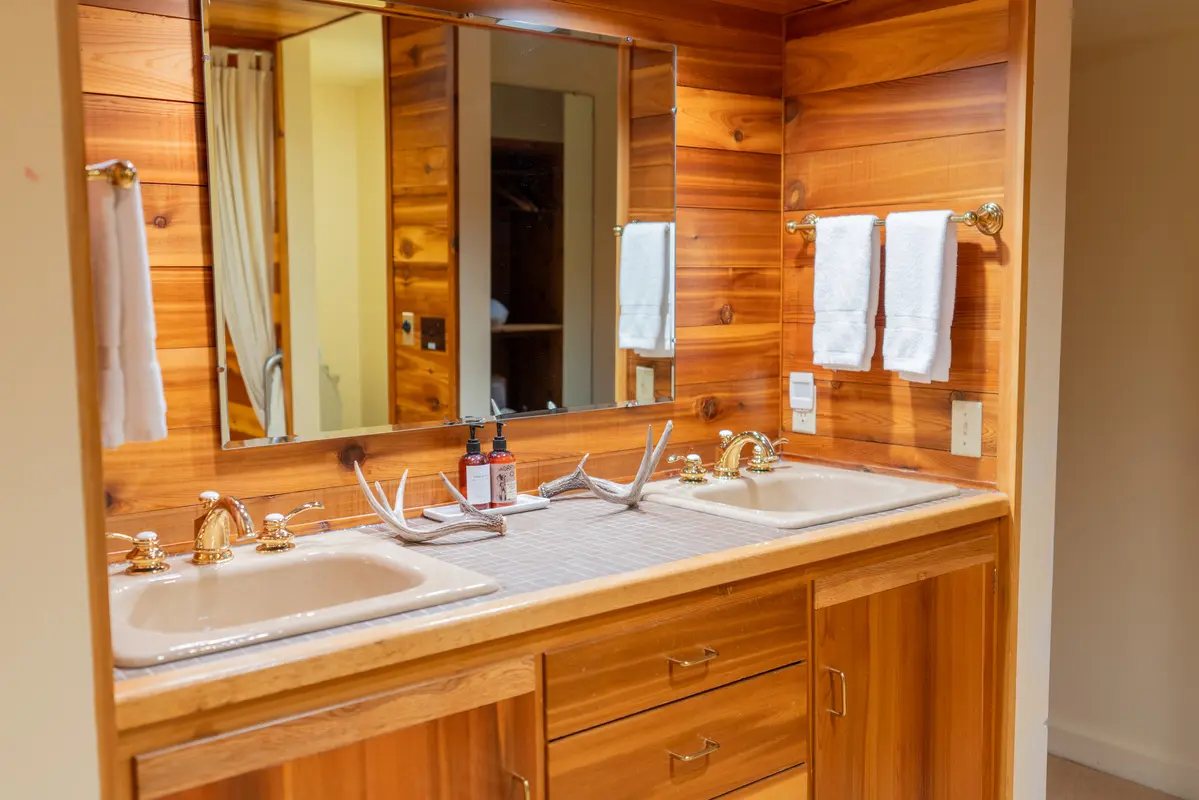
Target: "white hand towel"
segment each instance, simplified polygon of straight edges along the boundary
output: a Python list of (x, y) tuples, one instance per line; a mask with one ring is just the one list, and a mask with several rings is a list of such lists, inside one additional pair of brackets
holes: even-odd
[(102, 445), (109, 449), (127, 442), (148, 442), (166, 438), (166, 408), (162, 376), (156, 355), (156, 333), (140, 185), (136, 183), (128, 190), (103, 181), (89, 182), (89, 221), (99, 364)]
[(647, 357), (668, 358), (674, 356), (674, 331), (674, 223), (635, 223), (625, 225), (621, 245), (619, 296), (621, 307), (618, 331), (620, 348), (634, 350)]
[(880, 233), (872, 214), (821, 219), (817, 223), (814, 291), (813, 362), (826, 368), (851, 371), (869, 371), (876, 346), (876, 322), (879, 299), (880, 265)]
[(952, 354), (950, 334), (954, 313), (957, 278), (957, 226), (950, 223), (951, 211), (923, 211), (891, 214), (887, 219), (887, 258), (885, 278), (885, 297), (886, 325), (884, 339), (884, 366), (906, 380), (923, 383), (948, 380)]

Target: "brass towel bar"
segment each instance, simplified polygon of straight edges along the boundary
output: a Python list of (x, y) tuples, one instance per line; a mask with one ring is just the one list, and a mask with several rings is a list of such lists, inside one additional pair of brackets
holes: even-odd
[[(1002, 231), (1004, 224), (1004, 210), (999, 204), (989, 202), (982, 205), (976, 210), (949, 217), (951, 222), (977, 228), (982, 233), (989, 236), (995, 236)], [(789, 234), (801, 234), (806, 242), (814, 242), (816, 237), (815, 229), (820, 217), (815, 214), (808, 214), (800, 221), (788, 221), (785, 228)], [(876, 220), (875, 225), (881, 227), (885, 226), (885, 220)]]
[(112, 185), (127, 189), (132, 187), (138, 177), (136, 168), (131, 162), (123, 160), (113, 160), (86, 167), (88, 180), (99, 179), (108, 180)]

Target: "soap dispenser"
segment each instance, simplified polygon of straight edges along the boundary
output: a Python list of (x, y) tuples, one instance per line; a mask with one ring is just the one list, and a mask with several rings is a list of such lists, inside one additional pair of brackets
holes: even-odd
[(511, 507), (517, 503), (516, 456), (509, 451), (506, 438), (502, 433), (506, 423), (496, 420), (497, 434), (493, 441), (492, 451), (489, 455), (491, 488), (491, 508)]
[(481, 444), (476, 431), (483, 426), (481, 422), (467, 422), (470, 432), (466, 452), (459, 461), (459, 489), (471, 505), (478, 509), (487, 509), (491, 507), (491, 469), (488, 457), (482, 454)]

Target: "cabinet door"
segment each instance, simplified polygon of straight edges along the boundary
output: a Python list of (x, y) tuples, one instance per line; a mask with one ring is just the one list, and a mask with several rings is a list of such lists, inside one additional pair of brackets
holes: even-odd
[(817, 800), (980, 800), (991, 796), (991, 720), (994, 641), (993, 538), (969, 543), (919, 564), (873, 565), (857, 575), (837, 576), (823, 587), (818, 580), (815, 628), (815, 746), (813, 759)]

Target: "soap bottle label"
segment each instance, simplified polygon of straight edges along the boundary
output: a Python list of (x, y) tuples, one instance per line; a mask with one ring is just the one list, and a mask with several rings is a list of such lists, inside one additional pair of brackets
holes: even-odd
[(465, 494), (469, 503), (477, 508), (488, 508), (491, 503), (491, 471), (488, 464), (481, 465), (467, 465), (466, 470), (466, 489)]
[(517, 494), (516, 463), (492, 463), (491, 468), (491, 497), (493, 505), (511, 505), (517, 501)]

